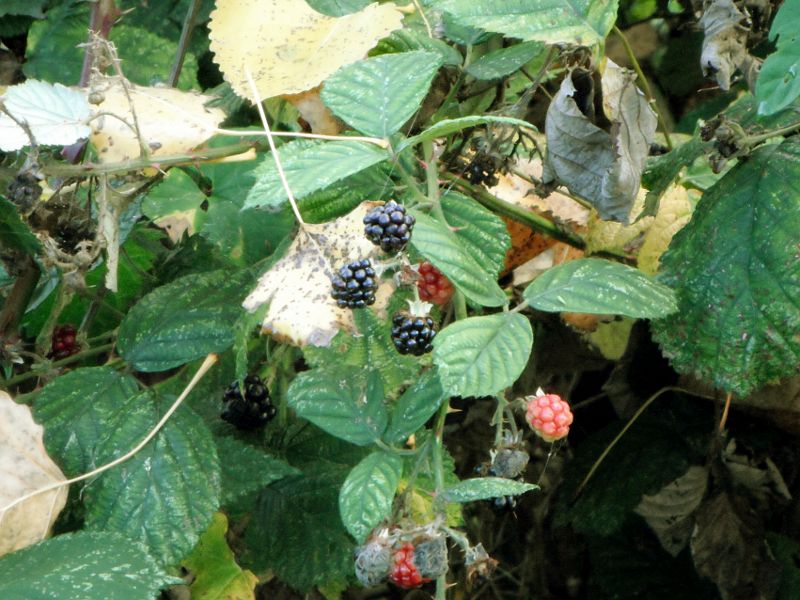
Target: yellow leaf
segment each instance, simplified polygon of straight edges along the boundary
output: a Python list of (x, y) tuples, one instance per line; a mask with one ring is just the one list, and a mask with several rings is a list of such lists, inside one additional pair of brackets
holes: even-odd
[(303, 0), (217, 0), (217, 8), (211, 15), (210, 28), (210, 48), (215, 55), (215, 61), (236, 93), (242, 97), (252, 99), (245, 74), (247, 69), (251, 72), (260, 95), (264, 99), (283, 94), (292, 94), (308, 90), (318, 85), (342, 66), (359, 60), (382, 38), (401, 27), (402, 15), (393, 4), (371, 4), (358, 12), (337, 18), (323, 15), (315, 11)]
[(184, 561), (184, 565), (195, 577), (190, 589), (192, 600), (255, 600), (254, 589), (259, 580), (250, 570), (244, 570), (236, 563), (234, 555), (228, 545), (225, 535), (228, 528), (227, 517), (221, 513), (215, 513), (212, 518), (212, 522), (208, 530), (203, 534), (194, 550)]
[(617, 222), (600, 219), (597, 212), (593, 211), (589, 219), (586, 238), (587, 246), (586, 250), (587, 254), (591, 254), (603, 251), (615, 251), (629, 254), (634, 252), (643, 243), (643, 236), (653, 222), (653, 217), (645, 217), (635, 222), (636, 217), (644, 207), (645, 190), (640, 190), (630, 213), (632, 223), (627, 225)]
[[(142, 136), (151, 156), (182, 154), (188, 153), (214, 135), (216, 129), (226, 116), (221, 109), (204, 107), (213, 97), (193, 92), (188, 92), (170, 88), (142, 87), (127, 83)], [(139, 141), (129, 125), (133, 125), (130, 103), (119, 79), (108, 78), (99, 83), (93, 83), (93, 91), (102, 92), (103, 101), (94, 107), (96, 117), (92, 122), (91, 140), (102, 163), (116, 162), (138, 158), (141, 154)]]
[(658, 212), (642, 244), (638, 257), (638, 267), (644, 272), (651, 275), (657, 273), (660, 263), (660, 257), (668, 247), (674, 235), (690, 220), (693, 208), (686, 189), (678, 185), (674, 185), (665, 192), (661, 199)]
[[(262, 275), (256, 287), (244, 301), (243, 307), (252, 313), (269, 301), (270, 306), (262, 325), (262, 331), (300, 346), (306, 345), (327, 346), (340, 329), (353, 330), (354, 326), (351, 309), (340, 309), (331, 296), (331, 276), (342, 266), (355, 260), (379, 256), (379, 248), (366, 239), (363, 233), (363, 218), (368, 210), (377, 205), (373, 202), (364, 202), (350, 213), (333, 221), (318, 225), (307, 225), (301, 229), (284, 256), (268, 271)], [(372, 310), (384, 306), (395, 286), (389, 281), (382, 281), (376, 293), (377, 300)]]
[(47, 537), (51, 527), (66, 503), (68, 492), (67, 485), (36, 495), (7, 510), (3, 510), (6, 506), (29, 493), (48, 485), (65, 481), (65, 477), (46, 452), (43, 442), (43, 428), (34, 422), (29, 407), (18, 404), (5, 392), (0, 392), (0, 480), (0, 556), (31, 545)]
[(623, 355), (627, 347), (632, 328), (636, 320), (629, 318), (622, 319), (598, 324), (596, 330), (586, 335), (586, 339), (599, 350), (603, 357), (609, 360), (619, 360)]

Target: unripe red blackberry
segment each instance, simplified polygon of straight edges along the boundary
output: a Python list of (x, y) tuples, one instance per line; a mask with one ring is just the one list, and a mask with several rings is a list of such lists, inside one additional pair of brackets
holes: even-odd
[(420, 299), (438, 305), (444, 305), (451, 299), (455, 291), (453, 286), (449, 279), (440, 272), (435, 266), (428, 262), (422, 262), (418, 269), (420, 277), (417, 281)]
[(376, 275), (369, 259), (364, 259), (352, 262), (339, 269), (338, 275), (332, 278), (332, 297), (336, 300), (339, 307), (355, 309), (362, 308), (375, 302), (375, 292), (377, 288)]
[(406, 542), (393, 554), (389, 575), (389, 580), (402, 589), (409, 589), (420, 587), (425, 581), (415, 563), (415, 549), (412, 543)]
[(530, 426), (536, 434), (546, 441), (551, 442), (566, 437), (569, 431), (569, 427), (574, 420), (568, 403), (555, 394), (546, 394), (539, 388), (536, 395), (526, 397), (527, 404), (526, 419)]
[(365, 236), (376, 245), (380, 246), (384, 252), (392, 253), (403, 249), (410, 239), (415, 221), (414, 217), (407, 214), (404, 206), (397, 204), (393, 199), (383, 205), (373, 209), (362, 219), (365, 226)]
[(81, 352), (81, 346), (76, 341), (77, 332), (74, 326), (68, 324), (55, 326), (51, 339), (51, 350), (48, 356), (56, 361)]

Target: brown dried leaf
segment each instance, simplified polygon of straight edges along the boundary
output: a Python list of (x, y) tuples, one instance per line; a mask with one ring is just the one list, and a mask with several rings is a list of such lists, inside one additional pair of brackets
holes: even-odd
[(603, 96), (603, 109), (612, 126), (610, 134), (597, 126), (593, 120), (591, 78), (575, 70), (564, 79), (556, 96), (551, 103), (546, 116), (547, 155), (542, 180), (545, 184), (560, 183), (592, 205), (603, 219), (627, 223), (640, 187), (641, 176), (655, 132), (657, 120), (645, 97), (635, 84), (635, 74), (607, 60), (601, 80)]
[(673, 556), (677, 556), (688, 543), (694, 527), (694, 513), (702, 501), (708, 486), (708, 468), (699, 466), (691, 466), (683, 475), (666, 485), (654, 495), (645, 495), (633, 511), (643, 517), (658, 538), (663, 548)]
[(43, 428), (34, 422), (29, 407), (18, 404), (5, 392), (0, 392), (0, 490), (0, 556), (31, 545), (47, 537), (52, 525), (65, 505), (68, 493), (67, 486), (33, 496), (5, 512), (3, 508), (24, 495), (51, 484), (67, 480), (58, 467), (47, 454), (43, 442)]
[(714, 0), (705, 3), (704, 12), (698, 23), (704, 32), (701, 57), (701, 66), (706, 77), (713, 76), (723, 91), (729, 90), (733, 73), (747, 62), (748, 54), (746, 47), (749, 17), (738, 8), (732, 0)]
[(780, 567), (771, 556), (765, 542), (761, 523), (744, 498), (723, 493), (719, 493), (701, 505), (696, 514), (696, 526), (691, 539), (691, 548), (696, 569), (699, 574), (712, 580), (717, 586), (723, 600), (744, 600), (775, 597), (780, 580)]
[[(333, 221), (318, 225), (307, 225), (300, 230), (284, 256), (268, 271), (262, 275), (256, 287), (244, 301), (243, 307), (252, 313), (268, 301), (270, 306), (262, 325), (262, 330), (297, 345), (328, 346), (339, 329), (354, 330), (351, 310), (339, 308), (331, 296), (331, 277), (338, 268), (351, 261), (379, 256), (381, 250), (363, 236), (363, 218), (367, 211), (379, 203), (365, 202), (350, 213)], [(380, 309), (393, 291), (393, 283), (384, 280), (379, 286), (375, 308)]]

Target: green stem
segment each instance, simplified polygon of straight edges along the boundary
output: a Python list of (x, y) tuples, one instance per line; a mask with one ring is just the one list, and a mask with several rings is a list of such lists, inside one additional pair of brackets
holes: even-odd
[(417, 184), (417, 183), (408, 171), (400, 163), (398, 159), (395, 163), (397, 172), (412, 194), (419, 202), (428, 202), (427, 196), (421, 192)]
[(402, 456), (412, 456), (416, 455), (420, 453), (420, 449), (407, 449), (397, 448), (386, 443), (379, 439), (374, 441), (378, 447), (386, 452), (397, 455)]
[(90, 175), (123, 173), (140, 170), (150, 167), (157, 167), (163, 169), (167, 167), (192, 164), (203, 161), (207, 161), (243, 153), (253, 148), (259, 147), (260, 144), (252, 142), (241, 142), (231, 145), (201, 150), (188, 154), (170, 155), (146, 158), (141, 156), (134, 159), (110, 163), (86, 163), (73, 165), (60, 163), (42, 165), (41, 171), (47, 176), (64, 177), (85, 177)]
[(628, 57), (636, 73), (647, 98), (657, 116), (658, 122), (664, 136), (666, 145), (670, 151), (674, 148), (665, 122), (658, 108), (647, 79), (644, 74), (632, 48), (623, 32), (615, 25), (613, 30), (621, 41)]
[(575, 233), (535, 213), (500, 199), (487, 192), (481, 186), (475, 186), (453, 174), (444, 172), (443, 177), (448, 180), (454, 182), (461, 191), (469, 195), (491, 210), (529, 227), (534, 230), (554, 238), (578, 249), (585, 249), (586, 241)]
[(454, 296), (455, 316), (456, 320), (464, 319), (468, 317), (467, 310), (466, 299), (463, 293), (457, 290)]
[[(116, 343), (110, 343), (104, 345), (82, 351), (81, 352), (54, 362), (51, 365), (53, 369), (60, 368), (93, 356), (105, 353), (113, 349)], [(42, 373), (30, 371), (0, 382), (0, 385), (6, 389), (10, 389), (12, 386), (17, 385), (35, 377), (39, 377)]]
[(785, 127), (765, 132), (766, 133), (745, 137), (742, 141), (744, 145), (749, 146), (762, 142), (774, 137), (780, 136), (800, 130), (800, 122), (796, 122)]

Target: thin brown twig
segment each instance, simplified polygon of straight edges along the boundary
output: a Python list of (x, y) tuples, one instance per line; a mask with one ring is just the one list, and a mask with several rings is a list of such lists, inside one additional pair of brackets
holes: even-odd
[(187, 51), (190, 38), (193, 31), (202, 0), (192, 0), (184, 20), (175, 59), (169, 76), (168, 83), (169, 87), (176, 87), (180, 76)]

